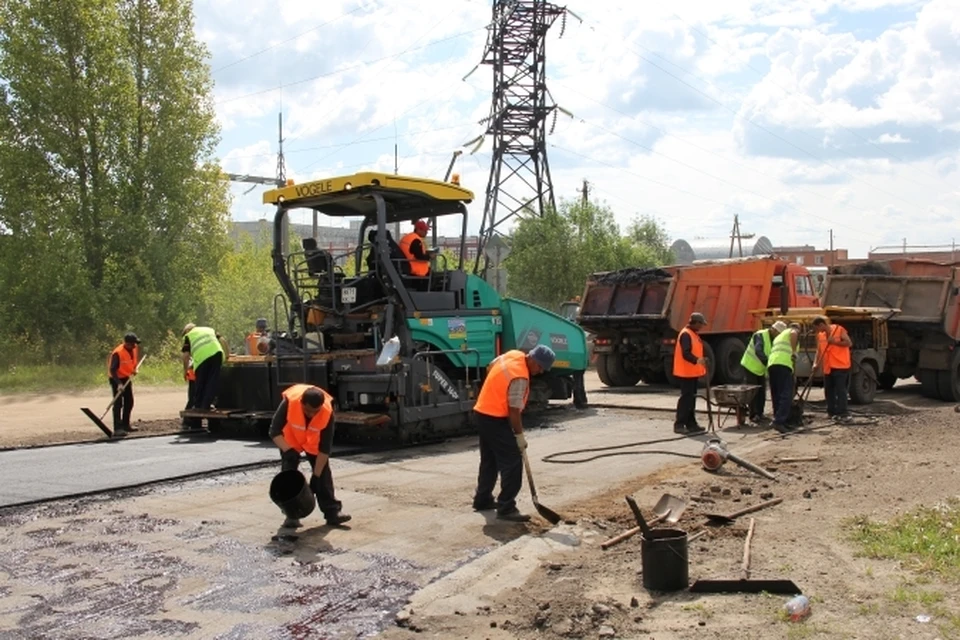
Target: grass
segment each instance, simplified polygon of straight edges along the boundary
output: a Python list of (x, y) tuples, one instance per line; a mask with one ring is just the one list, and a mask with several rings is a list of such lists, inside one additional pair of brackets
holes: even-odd
[(859, 544), (863, 555), (871, 558), (897, 560), (905, 567), (921, 573), (933, 574), (947, 581), (960, 581), (960, 499), (952, 499), (945, 503), (932, 507), (922, 507), (886, 523), (872, 521), (865, 517), (857, 517), (847, 523), (850, 540)]
[(701, 603), (689, 604), (683, 606), (682, 610), (698, 614), (701, 620), (708, 620), (714, 616), (714, 612)]
[(945, 597), (943, 593), (936, 591), (928, 591), (913, 589), (906, 585), (899, 585), (890, 595), (890, 600), (895, 603), (905, 605), (914, 603), (926, 606), (930, 606), (942, 602)]
[[(108, 387), (105, 363), (91, 363), (82, 365), (11, 365), (0, 370), (0, 387), (4, 394), (71, 391), (101, 387)], [(185, 384), (182, 378), (182, 363), (178, 360), (147, 358), (134, 382), (139, 385)]]

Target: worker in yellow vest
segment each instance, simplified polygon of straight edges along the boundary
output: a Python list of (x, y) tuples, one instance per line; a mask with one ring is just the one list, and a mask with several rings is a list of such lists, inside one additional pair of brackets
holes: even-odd
[(674, 349), (673, 374), (680, 388), (680, 397), (677, 404), (674, 427), (674, 433), (693, 435), (702, 433), (706, 430), (697, 423), (695, 415), (698, 379), (707, 374), (707, 362), (704, 356), (703, 342), (698, 333), (708, 324), (702, 313), (692, 313), (687, 325), (679, 333)]
[(749, 411), (749, 417), (752, 422), (759, 424), (767, 422), (764, 412), (767, 387), (767, 371), (768, 361), (772, 348), (772, 341), (783, 331), (788, 327), (785, 322), (777, 320), (770, 328), (760, 330), (754, 333), (746, 346), (740, 363), (745, 375), (745, 382), (749, 385), (756, 385), (760, 387), (750, 404)]
[[(336, 497), (329, 461), (334, 435), (333, 398), (321, 388), (305, 384), (297, 384), (288, 388), (282, 393), (283, 399), (274, 415), (269, 432), (270, 437), (280, 450), (282, 470), (298, 469), (301, 453), (305, 453), (312, 467), (310, 487), (316, 497), (318, 506), (328, 525), (339, 526), (351, 520), (351, 516), (342, 513), (342, 504)], [(287, 518), (282, 526), (289, 528), (300, 527), (300, 521)]]
[[(527, 448), (521, 416), (528, 400), (530, 378), (550, 370), (555, 360), (555, 353), (546, 345), (537, 345), (528, 353), (518, 350), (507, 351), (490, 363), (483, 385), (473, 410), (479, 435), (480, 459), (477, 487), (473, 501), (473, 509), (477, 511), (496, 510), (498, 519), (514, 522), (530, 521), (530, 516), (519, 511), (516, 505), (516, 498), (522, 486), (523, 459), (521, 451)], [(500, 481), (500, 492), (495, 502), (492, 495), (499, 475)]]
[[(195, 381), (193, 409), (210, 410), (219, 391), (220, 372), (225, 358), (225, 348), (220, 334), (210, 327), (201, 327), (189, 322), (183, 330), (182, 360), (185, 380), (188, 380), (191, 363), (194, 369)], [(199, 428), (202, 420), (195, 419), (192, 426)]]
[(788, 423), (795, 387), (794, 371), (799, 341), (799, 324), (790, 324), (788, 328), (777, 336), (772, 342), (771, 351), (768, 361), (768, 369), (772, 401), (774, 412), (774, 421), (773, 426), (778, 432), (783, 433), (790, 431)]
[(114, 435), (118, 436), (139, 430), (131, 425), (131, 416), (134, 403), (133, 385), (131, 378), (137, 375), (137, 366), (139, 359), (139, 347), (140, 341), (135, 333), (127, 333), (122, 343), (113, 350), (108, 358), (107, 369), (112, 394), (116, 397), (122, 387), (124, 391), (112, 406), (112, 411)]

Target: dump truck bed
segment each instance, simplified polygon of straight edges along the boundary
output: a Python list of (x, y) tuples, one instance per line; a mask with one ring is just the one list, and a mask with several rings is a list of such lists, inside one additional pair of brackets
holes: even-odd
[(685, 325), (693, 311), (705, 313), (709, 324), (702, 333), (706, 335), (718, 333), (748, 333), (755, 330), (755, 320), (750, 311), (779, 305), (779, 287), (773, 286), (778, 267), (782, 270), (784, 263), (773, 259), (750, 259), (648, 269), (631, 269), (593, 274), (588, 280), (578, 321), (588, 331), (627, 327), (632, 323), (665, 322), (677, 332)]
[(847, 266), (842, 270), (848, 272), (829, 275), (824, 294), (824, 306), (884, 307), (891, 309), (890, 321), (891, 325), (935, 325), (954, 341), (960, 339), (960, 299), (958, 295), (958, 268), (952, 265), (902, 259), (885, 262), (873, 262)]

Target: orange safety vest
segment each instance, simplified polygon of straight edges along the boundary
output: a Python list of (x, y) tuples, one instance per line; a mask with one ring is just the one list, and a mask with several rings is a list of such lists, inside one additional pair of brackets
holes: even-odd
[[(333, 397), (321, 388), (305, 384), (298, 384), (290, 387), (282, 393), (288, 404), (285, 426), (282, 433), (287, 443), (298, 452), (305, 452), (312, 455), (318, 455), (322, 431), (329, 425), (333, 412)], [(318, 388), (324, 396), (324, 402), (317, 414), (307, 423), (303, 410), (302, 395), (310, 388)]]
[(117, 377), (122, 379), (130, 377), (136, 369), (137, 363), (139, 359), (139, 346), (134, 346), (132, 353), (126, 350), (125, 345), (122, 343), (115, 348), (107, 358), (107, 369), (108, 377), (111, 376), (110, 368), (113, 355), (116, 354), (119, 356), (119, 366), (117, 372)]
[(246, 343), (247, 349), (250, 355), (261, 355), (258, 349), (259, 342), (262, 337), (266, 337), (265, 334), (261, 334), (253, 332), (246, 336)]
[(834, 369), (847, 369), (851, 368), (851, 359), (850, 348), (846, 346), (835, 344), (828, 344), (828, 331), (829, 333), (829, 338), (839, 339), (848, 335), (846, 329), (839, 325), (832, 324), (827, 332), (818, 333), (818, 353), (822, 363), (824, 376), (828, 374)]
[(673, 376), (680, 378), (699, 378), (707, 373), (707, 368), (703, 365), (691, 363), (683, 358), (680, 337), (685, 334), (689, 335), (691, 339), (691, 352), (697, 358), (702, 358), (704, 350), (702, 340), (698, 334), (688, 327), (686, 327), (679, 332), (674, 351)]
[[(523, 378), (529, 382), (530, 375), (526, 362), (526, 354), (519, 350), (510, 350), (501, 355), (491, 362), (490, 370), (486, 377), (474, 408), (477, 413), (496, 418), (508, 418), (510, 412), (508, 393), (510, 383), (517, 378)], [(525, 407), (529, 394), (529, 383), (523, 401)]]
[(415, 258), (411, 251), (411, 245), (416, 240), (422, 240), (416, 232), (410, 232), (402, 237), (399, 243), (399, 247), (410, 263), (411, 270), (411, 274), (415, 276), (427, 276), (429, 273), (430, 261), (419, 260)]

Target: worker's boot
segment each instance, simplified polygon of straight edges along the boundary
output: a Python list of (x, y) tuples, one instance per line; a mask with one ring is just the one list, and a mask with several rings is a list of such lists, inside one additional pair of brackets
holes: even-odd
[(334, 526), (339, 526), (344, 524), (352, 519), (350, 515), (342, 513), (333, 514), (325, 515), (325, 518), (327, 525)]
[(295, 529), (301, 527), (301, 520), (287, 517), (283, 523), (282, 528)]
[(687, 425), (685, 433), (689, 435), (698, 435), (706, 432), (706, 429), (698, 424), (694, 423), (693, 425)]
[(519, 523), (528, 522), (531, 518), (531, 516), (522, 513), (515, 507), (511, 509), (503, 512), (498, 512), (497, 519)]

